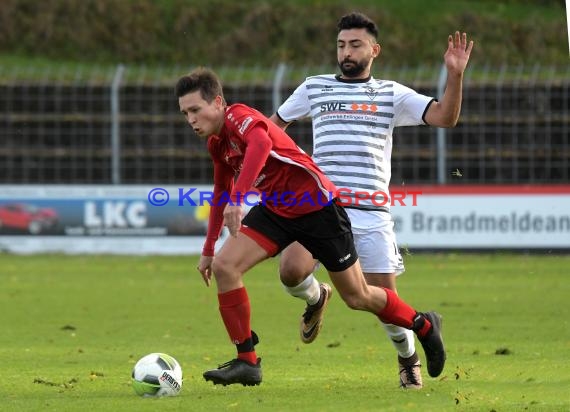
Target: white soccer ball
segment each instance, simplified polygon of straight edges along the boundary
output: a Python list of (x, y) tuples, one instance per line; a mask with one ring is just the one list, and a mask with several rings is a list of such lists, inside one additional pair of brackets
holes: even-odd
[(134, 390), (138, 395), (148, 397), (173, 396), (177, 395), (180, 391), (182, 387), (183, 379), (181, 366), (176, 359), (169, 355), (162, 353), (151, 353), (141, 358), (135, 365), (132, 372), (132, 385)]

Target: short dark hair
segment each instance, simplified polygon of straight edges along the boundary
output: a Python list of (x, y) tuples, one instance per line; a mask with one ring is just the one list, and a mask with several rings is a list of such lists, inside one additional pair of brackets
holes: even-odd
[(374, 21), (364, 14), (359, 12), (354, 12), (349, 14), (342, 16), (338, 22), (337, 26), (338, 32), (344, 30), (364, 28), (371, 35), (376, 39), (378, 38), (378, 29), (376, 24)]
[(214, 71), (210, 69), (202, 67), (199, 67), (188, 74), (180, 78), (177, 83), (175, 89), (176, 96), (179, 98), (185, 96), (185, 95), (199, 90), (202, 98), (210, 104), (219, 94), (223, 99), (223, 91), (220, 79)]

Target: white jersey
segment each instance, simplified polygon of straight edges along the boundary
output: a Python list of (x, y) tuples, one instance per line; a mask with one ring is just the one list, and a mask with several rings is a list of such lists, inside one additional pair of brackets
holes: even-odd
[(391, 170), (392, 135), (394, 127), (420, 125), (425, 124), (423, 117), (433, 98), (420, 94), (413, 90), (394, 81), (378, 80), (372, 78), (360, 80), (344, 80), (337, 76), (330, 74), (308, 77), (280, 107), (276, 113), (283, 121), (288, 122), (310, 116), (312, 120), (313, 134), (313, 159), (340, 191), (343, 202), (349, 208), (380, 212), (389, 212), (390, 203), (389, 190)]

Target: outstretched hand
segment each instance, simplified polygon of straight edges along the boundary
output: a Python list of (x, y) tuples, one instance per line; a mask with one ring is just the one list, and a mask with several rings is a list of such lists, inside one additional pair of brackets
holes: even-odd
[(474, 42), (472, 40), (467, 43), (467, 34), (456, 31), (454, 36), (449, 34), (448, 41), (448, 48), (444, 55), (444, 60), (448, 73), (462, 74), (466, 68)]

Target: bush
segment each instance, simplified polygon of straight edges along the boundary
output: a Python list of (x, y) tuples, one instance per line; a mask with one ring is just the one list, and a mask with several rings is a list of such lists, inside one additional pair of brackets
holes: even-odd
[[(268, 66), (279, 60), (293, 64), (335, 64), (336, 21), (339, 17), (353, 8), (340, 1), (288, 1), (160, 0), (2, 0), (0, 11), (0, 53), (27, 56), (39, 56), (62, 60), (161, 64), (254, 65)], [(354, 2), (379, 23), (384, 56), (392, 65), (440, 64), (446, 45), (446, 35), (457, 28), (467, 31), (478, 42), (472, 61), (493, 64), (514, 63), (531, 58), (546, 64), (567, 64), (568, 54), (563, 2), (510, 1), (498, 3), (489, 1), (464, 3), (439, 1), (426, 8), (425, 2), (408, 0), (400, 5), (382, 1)]]

